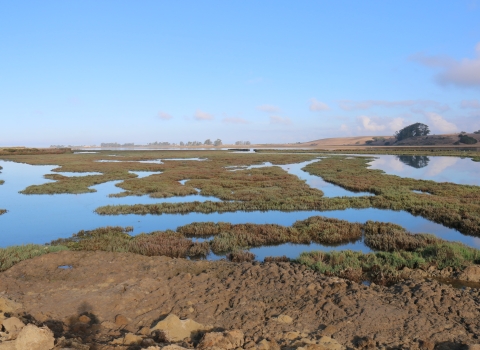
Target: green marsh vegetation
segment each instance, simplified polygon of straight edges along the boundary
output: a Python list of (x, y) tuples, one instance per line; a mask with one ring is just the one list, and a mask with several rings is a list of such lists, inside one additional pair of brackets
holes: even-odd
[[(308, 165), (303, 169), (312, 175), (320, 176), (326, 181), (353, 191), (372, 193), (376, 196), (325, 198), (320, 190), (309, 187), (305, 182), (275, 166), (312, 160), (323, 154), (293, 153), (272, 153), (244, 154), (219, 151), (102, 151), (96, 154), (53, 154), (9, 156), (8, 159), (31, 164), (58, 164), (56, 171), (75, 172), (98, 172), (103, 175), (75, 176), (69, 177), (56, 174), (47, 176), (57, 182), (28, 187), (21, 193), (30, 194), (79, 193), (96, 191), (89, 186), (114, 180), (121, 180), (117, 185), (120, 192), (112, 196), (148, 195), (155, 198), (162, 198), (195, 194), (199, 188), (201, 195), (218, 197), (224, 201), (218, 202), (207, 201), (202, 202), (145, 204), (105, 206), (97, 208), (96, 212), (101, 215), (186, 213), (195, 212), (201, 213), (247, 211), (340, 210), (350, 208), (372, 208), (396, 210), (403, 210), (455, 229), (465, 234), (480, 236), (480, 187), (403, 178), (368, 168), (369, 157), (348, 157), (341, 155), (331, 155)], [(466, 155), (479, 158), (479, 152), (442, 151), (433, 153), (437, 155)], [(274, 166), (233, 171), (226, 168), (262, 164), (270, 161)], [(140, 178), (128, 171), (157, 171), (162, 173)], [(162, 159), (164, 164), (137, 162)], [(207, 160), (201, 161), (187, 160), (188, 158), (202, 158)], [(98, 162), (105, 159), (123, 162)], [(414, 193), (413, 190), (429, 193), (433, 195)], [(185, 160), (168, 160), (168, 158), (185, 158)], [(188, 180), (183, 186), (179, 181)], [(406, 154), (417, 154), (416, 150)]]
[[(476, 236), (480, 236), (480, 186), (460, 185), (449, 183), (438, 183), (433, 181), (410, 179), (386, 174), (380, 170), (367, 169), (368, 158), (359, 157), (338, 159), (338, 157), (330, 157), (306, 166), (304, 170), (313, 175), (321, 176), (325, 181), (332, 183), (353, 191), (364, 191), (374, 193), (376, 196), (370, 198), (371, 206), (380, 209), (403, 210), (449, 227), (454, 228), (465, 234)], [(433, 195), (414, 193), (413, 190), (429, 193)]]
[[(27, 187), (22, 193), (31, 194), (86, 193), (95, 191), (91, 186), (115, 180), (124, 180), (118, 186), (121, 192), (113, 195), (122, 196), (148, 195), (154, 198), (162, 198), (188, 195), (197, 193), (196, 188), (200, 189), (202, 195), (213, 195), (225, 200), (244, 200), (250, 196), (262, 197), (257, 192), (265, 192), (264, 188), (279, 186), (283, 188), (276, 191), (286, 190), (293, 185), (297, 188), (303, 187), (303, 192), (322, 194), (317, 190), (312, 190), (294, 176), (287, 174), (280, 169), (273, 170), (278, 174), (263, 174), (264, 180), (254, 176), (259, 174), (236, 174), (224, 168), (228, 166), (243, 166), (263, 163), (269, 161), (276, 164), (286, 164), (306, 161), (316, 158), (311, 155), (277, 155), (273, 156), (265, 155), (255, 157), (255, 154), (232, 154), (227, 152), (217, 151), (101, 151), (95, 154), (73, 154), (11, 155), (0, 158), (35, 165), (59, 165), (54, 171), (61, 172), (98, 172), (103, 175), (73, 176), (63, 176), (59, 174), (46, 175), (48, 179), (55, 180), (55, 182)], [(140, 171), (163, 172), (143, 178), (139, 178), (128, 171)], [(166, 158), (198, 158), (208, 158), (204, 161), (180, 160), (170, 160)], [(142, 163), (138, 161), (151, 161), (160, 159), (166, 159), (163, 164), (153, 163)], [(177, 181), (191, 179), (185, 186)], [(270, 180), (264, 177), (270, 175), (278, 177)], [(109, 160), (118, 162), (98, 162), (101, 160)], [(262, 180), (261, 184), (255, 186), (255, 182)]]
[(64, 250), (68, 250), (68, 248), (64, 246), (59, 245), (55, 246), (49, 246), (33, 244), (26, 244), (28, 245), (15, 246), (4, 248), (0, 248), (0, 271), (4, 271), (16, 264), (24, 260), (49, 253), (56, 252)]
[[(401, 279), (405, 268), (426, 270), (433, 266), (439, 270), (449, 268), (455, 271), (460, 271), (466, 267), (480, 262), (480, 251), (456, 242), (448, 242), (429, 234), (411, 234), (400, 226), (381, 222), (351, 223), (346, 221), (315, 216), (298, 222), (289, 227), (266, 224), (240, 224), (201, 222), (178, 227), (176, 231), (158, 231), (134, 236), (130, 235), (132, 227), (104, 227), (89, 231), (81, 231), (69, 238), (56, 240), (45, 246), (35, 245), (20, 246), (0, 249), (0, 270), (5, 270), (17, 262), (42, 254), (64, 250), (81, 251), (94, 251), (127, 252), (149, 256), (167, 256), (177, 258), (204, 258), (212, 252), (221, 255), (234, 262), (252, 261), (255, 257), (248, 249), (261, 246), (288, 243), (298, 243), (307, 244), (313, 242), (334, 245), (358, 240), (363, 237), (366, 245), (376, 251), (371, 253), (365, 253), (349, 251), (329, 252), (316, 251), (303, 253), (293, 262), (302, 264), (324, 274), (350, 279), (358, 282), (368, 280), (380, 284), (391, 284)], [(290, 261), (286, 256), (265, 258), (266, 262), (285, 262)], [(202, 242), (194, 241), (199, 238), (211, 238)]]

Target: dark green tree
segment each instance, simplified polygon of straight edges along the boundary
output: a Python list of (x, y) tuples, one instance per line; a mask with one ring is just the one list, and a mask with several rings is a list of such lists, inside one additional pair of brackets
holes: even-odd
[(395, 136), (398, 142), (399, 141), (404, 140), (404, 139), (417, 136), (425, 136), (429, 134), (430, 132), (429, 128), (427, 125), (420, 123), (417, 123), (410, 125), (400, 130), (395, 133)]

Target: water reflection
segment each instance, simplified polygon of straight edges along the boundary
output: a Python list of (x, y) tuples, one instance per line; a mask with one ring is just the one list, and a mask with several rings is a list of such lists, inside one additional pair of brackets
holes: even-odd
[[(379, 169), (388, 174), (417, 179), (428, 180), (432, 180), (438, 182), (448, 182), (460, 184), (476, 185), (480, 186), (480, 162), (475, 162), (468, 158), (451, 157), (441, 156), (428, 156), (428, 162), (424, 159), (413, 158), (419, 156), (404, 156), (400, 157), (391, 155), (374, 155), (375, 159), (370, 163), (370, 169)], [(419, 167), (414, 165), (420, 166), (427, 163), (425, 166)]]
[(400, 155), (396, 157), (403, 163), (412, 167), (419, 169), (427, 166), (430, 160), (428, 156), (417, 156), (419, 155), (411, 156)]

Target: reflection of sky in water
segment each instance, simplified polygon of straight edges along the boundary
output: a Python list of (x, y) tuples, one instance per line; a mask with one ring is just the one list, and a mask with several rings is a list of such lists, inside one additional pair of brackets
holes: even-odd
[(384, 171), (389, 174), (417, 179), (430, 180), (438, 182), (450, 182), (459, 184), (480, 185), (480, 162), (475, 162), (468, 158), (428, 156), (429, 161), (427, 166), (421, 168), (417, 168), (410, 166), (399, 160), (397, 156), (389, 155), (375, 155), (376, 159), (370, 163), (371, 165), (370, 169), (379, 169)]
[[(468, 245), (480, 248), (480, 239), (462, 235), (457, 231), (407, 213), (369, 208), (360, 210), (352, 209), (322, 212), (316, 211), (284, 212), (273, 211), (265, 212), (257, 211), (253, 212), (217, 213), (205, 214), (195, 213), (183, 214), (101, 216), (94, 213), (95, 208), (103, 205), (168, 203), (211, 200), (218, 202), (218, 198), (195, 195), (162, 199), (157, 199), (146, 196), (115, 198), (109, 198), (108, 195), (119, 192), (119, 188), (115, 186), (119, 181), (105, 183), (93, 187), (99, 192), (75, 195), (71, 194), (53, 195), (24, 195), (17, 193), (30, 185), (53, 182), (42, 177), (57, 166), (34, 166), (18, 163), (0, 161), (0, 165), (4, 168), (0, 177), (5, 180), (5, 184), (0, 186), (0, 208), (10, 210), (7, 214), (0, 216), (0, 246), (29, 243), (44, 243), (60, 237), (68, 237), (82, 229), (88, 230), (104, 226), (134, 226), (134, 234), (158, 230), (175, 229), (179, 226), (194, 222), (204, 221), (259, 224), (272, 223), (289, 226), (295, 222), (316, 215), (359, 222), (370, 220), (396, 223), (415, 233), (424, 232), (433, 233), (444, 239), (463, 242)], [(252, 250), (260, 258), (271, 255), (286, 255), (290, 257), (298, 256), (297, 252), (322, 248), (326, 250), (339, 249), (369, 250), (360, 242), (333, 248), (316, 245), (307, 246), (286, 244), (278, 247), (264, 247), (262, 252)]]

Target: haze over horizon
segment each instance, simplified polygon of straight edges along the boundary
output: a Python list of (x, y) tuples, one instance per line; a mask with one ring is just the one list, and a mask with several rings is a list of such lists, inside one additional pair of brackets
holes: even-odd
[(0, 87), (0, 146), (48, 146), (52, 144), (90, 145), (105, 142), (126, 142), (145, 143), (157, 141), (180, 142), (221, 138), (225, 144), (245, 139), (255, 143), (304, 142), (321, 138), (366, 135), (393, 135), (395, 131), (415, 122), (426, 123), (434, 134), (464, 131), (471, 132), (480, 129), (480, 0), (379, 2), (375, 1), (260, 1), (83, 1), (3, 1), (0, 10), (0, 40), (1, 44)]

